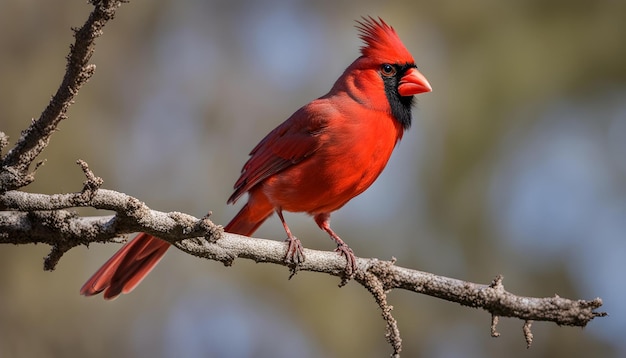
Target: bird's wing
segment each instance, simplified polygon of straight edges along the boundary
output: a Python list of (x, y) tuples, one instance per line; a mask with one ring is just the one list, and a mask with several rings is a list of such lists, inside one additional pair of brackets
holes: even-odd
[(228, 203), (235, 203), (242, 195), (267, 178), (309, 157), (319, 149), (323, 142), (323, 134), (328, 124), (329, 110), (325, 105), (315, 101), (297, 111), (293, 115), (267, 135), (250, 153), (250, 157), (244, 166), (240, 177), (234, 185), (235, 191), (228, 200)]

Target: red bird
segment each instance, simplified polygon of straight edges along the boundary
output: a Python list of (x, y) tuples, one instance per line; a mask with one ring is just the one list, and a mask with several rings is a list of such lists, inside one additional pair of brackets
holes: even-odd
[[(405, 47), (394, 30), (381, 19), (376, 20), (370, 17), (357, 22), (361, 38), (365, 43), (358, 58), (345, 70), (328, 93), (304, 106), (271, 132), (252, 150), (228, 203), (234, 203), (247, 192), (249, 200), (225, 228), (227, 232), (250, 236), (269, 217), (276, 211), (287, 234), (288, 247), (285, 261), (298, 264), (304, 261), (302, 244), (291, 232), (283, 217), (282, 211), (303, 212), (313, 216), (315, 221), (338, 245), (336, 251), (347, 259), (346, 273), (350, 275), (357, 268), (353, 252), (330, 227), (330, 214), (367, 189), (376, 179), (385, 167), (395, 146), (411, 123), (411, 109), (414, 95), (432, 91), (428, 81), (417, 69), (413, 57)], [(92, 296), (104, 291), (104, 299), (110, 299), (133, 290), (164, 255), (170, 244), (146, 233), (141, 233), (125, 245), (90, 278), (81, 289), (81, 295)]]

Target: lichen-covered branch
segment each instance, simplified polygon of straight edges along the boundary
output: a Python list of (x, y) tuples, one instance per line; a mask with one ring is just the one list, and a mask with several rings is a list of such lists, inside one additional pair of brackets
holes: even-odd
[[(0, 157), (0, 193), (23, 187), (33, 182), (37, 164), (31, 173), (29, 168), (35, 159), (48, 144), (51, 137), (60, 122), (67, 118), (66, 114), (79, 90), (91, 77), (95, 70), (95, 65), (88, 63), (94, 51), (95, 39), (102, 35), (102, 30), (106, 23), (113, 18), (117, 9), (123, 1), (103, 0), (93, 0), (94, 9), (82, 27), (74, 30), (75, 43), (70, 46), (70, 51), (67, 57), (66, 72), (59, 87), (37, 120), (32, 120), (31, 125), (25, 129), (13, 148), (5, 155)], [(0, 152), (6, 144), (6, 136), (0, 134)]]
[[(31, 243), (61, 244), (72, 247), (97, 242), (106, 242), (125, 234), (140, 231), (147, 232), (172, 243), (180, 249), (193, 255), (230, 264), (235, 258), (244, 258), (256, 261), (285, 265), (285, 243), (276, 241), (250, 238), (234, 234), (222, 233), (221, 227), (212, 223), (208, 218), (198, 218), (182, 213), (166, 213), (152, 210), (136, 198), (112, 190), (95, 189), (86, 200), (82, 198), (85, 191), (69, 194), (47, 195), (11, 191), (0, 195), (0, 208), (6, 211), (0, 213), (0, 243), (26, 244)], [(359, 258), (355, 280), (364, 283), (371, 274), (379, 280), (384, 291), (399, 288), (451, 301), (466, 306), (483, 308), (495, 316), (515, 317), (525, 321), (550, 321), (561, 325), (584, 326), (594, 318), (606, 315), (596, 311), (603, 304), (599, 298), (590, 301), (569, 299), (558, 297), (537, 298), (518, 296), (505, 290), (500, 276), (489, 285), (473, 283), (397, 266), (391, 261)], [(306, 261), (300, 266), (299, 270), (325, 273), (340, 277), (344, 275), (345, 259), (333, 252), (324, 252), (305, 249)], [(78, 206), (115, 211), (116, 215), (96, 217), (81, 217), (65, 209)]]
[[(165, 213), (151, 210), (139, 200), (125, 194), (109, 190), (99, 189), (102, 179), (93, 175), (84, 161), (77, 161), (87, 177), (82, 191), (74, 193), (49, 195), (28, 193), (19, 191), (10, 191), (0, 195), (0, 230), (0, 243), (26, 244), (33, 243), (44, 243), (52, 246), (52, 251), (44, 265), (45, 270), (53, 270), (63, 253), (76, 246), (87, 245), (92, 242), (106, 242), (113, 241), (121, 235), (141, 231), (145, 231), (164, 239), (177, 240), (206, 235), (211, 242), (221, 238), (221, 227), (214, 224), (207, 217), (200, 219), (179, 212)], [(65, 209), (84, 207), (114, 211), (116, 215), (95, 217), (80, 217), (75, 213)]]
[(506, 291), (502, 283), (502, 277), (498, 276), (490, 285), (478, 284), (395, 266), (390, 262), (381, 261), (371, 266), (370, 270), (382, 279), (386, 289), (401, 288), (458, 303), (465, 306), (484, 308), (494, 316), (515, 317), (524, 320), (551, 321), (560, 325), (577, 326), (583, 327), (594, 318), (607, 315), (603, 313), (594, 311), (603, 305), (600, 297), (590, 301), (584, 300), (569, 300), (558, 296), (543, 298), (538, 298), (518, 296)]

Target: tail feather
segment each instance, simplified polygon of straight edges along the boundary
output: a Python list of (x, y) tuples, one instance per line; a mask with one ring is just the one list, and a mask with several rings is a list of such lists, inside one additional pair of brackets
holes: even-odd
[(257, 210), (252, 210), (249, 201), (228, 224), (224, 228), (225, 231), (231, 233), (248, 236), (252, 235), (263, 222), (272, 215), (273, 211), (271, 205), (263, 210), (258, 210), (258, 207), (254, 208)]
[(121, 293), (128, 293), (134, 289), (149, 273), (165, 254), (170, 244), (146, 233), (140, 233), (131, 241), (126, 244), (97, 271), (83, 286), (80, 291), (81, 295), (92, 296), (104, 291), (104, 298), (108, 300), (116, 297)]

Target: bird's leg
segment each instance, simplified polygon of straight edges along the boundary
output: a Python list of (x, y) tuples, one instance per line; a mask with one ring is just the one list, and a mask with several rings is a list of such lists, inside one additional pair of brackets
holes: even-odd
[(299, 239), (294, 236), (291, 232), (285, 221), (282, 213), (282, 209), (276, 209), (277, 214), (280, 219), (287, 234), (288, 249), (284, 260), (288, 263), (292, 263), (298, 265), (305, 261), (305, 256), (303, 252), (303, 247)]
[(356, 259), (352, 249), (330, 228), (330, 213), (323, 213), (315, 215), (314, 219), (320, 228), (325, 231), (329, 234), (331, 239), (337, 243), (337, 247), (335, 251), (342, 255), (346, 257), (347, 263), (345, 268), (347, 276), (351, 277), (355, 272), (357, 268), (356, 263)]

